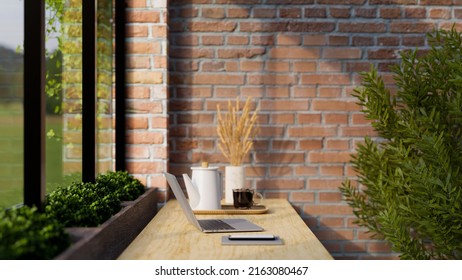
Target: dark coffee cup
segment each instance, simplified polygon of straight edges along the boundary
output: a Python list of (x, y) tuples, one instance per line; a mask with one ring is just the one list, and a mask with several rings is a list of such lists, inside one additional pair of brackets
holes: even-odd
[(233, 189), (233, 203), (235, 208), (243, 208), (247, 209), (257, 204), (254, 201), (254, 196), (258, 197), (260, 201), (264, 198), (263, 197), (260, 193), (256, 193), (254, 190), (248, 189)]

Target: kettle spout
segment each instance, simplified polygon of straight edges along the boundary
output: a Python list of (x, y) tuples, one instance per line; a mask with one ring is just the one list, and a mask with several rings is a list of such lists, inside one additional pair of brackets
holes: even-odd
[(187, 174), (183, 174), (183, 177), (188, 195), (190, 204), (192, 209), (195, 209), (198, 205), (200, 201), (200, 195), (197, 186), (196, 187), (190, 178)]

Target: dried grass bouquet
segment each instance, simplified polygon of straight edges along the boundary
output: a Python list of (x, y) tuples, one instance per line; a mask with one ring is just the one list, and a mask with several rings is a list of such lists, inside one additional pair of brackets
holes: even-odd
[(230, 162), (231, 166), (240, 166), (245, 157), (249, 152), (253, 145), (253, 139), (257, 132), (257, 118), (258, 108), (251, 114), (251, 105), (250, 98), (247, 98), (241, 113), (239, 98), (236, 98), (236, 106), (232, 106), (231, 101), (228, 101), (228, 112), (222, 115), (219, 104), (217, 105), (218, 121), (217, 131), (220, 140), (218, 146), (222, 153)]

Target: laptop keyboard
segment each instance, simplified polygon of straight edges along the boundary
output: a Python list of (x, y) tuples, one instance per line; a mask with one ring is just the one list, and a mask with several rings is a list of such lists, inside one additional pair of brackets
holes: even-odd
[(199, 223), (203, 229), (208, 230), (226, 230), (233, 229), (235, 228), (226, 223), (220, 220), (198, 220)]

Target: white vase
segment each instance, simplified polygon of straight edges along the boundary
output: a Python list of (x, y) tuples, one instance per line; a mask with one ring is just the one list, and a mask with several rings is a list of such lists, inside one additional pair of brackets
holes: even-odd
[(225, 203), (228, 204), (232, 204), (233, 202), (233, 191), (231, 190), (238, 188), (245, 188), (245, 168), (242, 166), (226, 166), (225, 169)]

